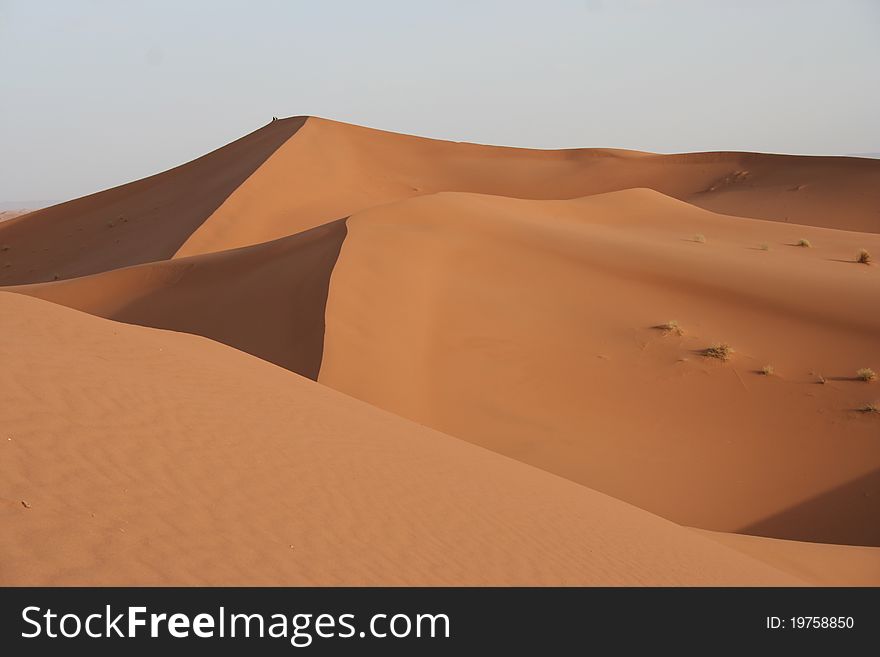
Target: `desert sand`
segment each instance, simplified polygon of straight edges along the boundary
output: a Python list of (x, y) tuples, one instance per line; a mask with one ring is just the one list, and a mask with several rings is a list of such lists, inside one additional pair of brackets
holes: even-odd
[(604, 584), (765, 583), (796, 584), (799, 580), (660, 518), (579, 485), (388, 414), (256, 358), (199, 337), (118, 324), (20, 295), (1, 293), (4, 355), (3, 392), (6, 402), (2, 467), (3, 525), (1, 544), (3, 583), (74, 583), (97, 580), (105, 584), (299, 584), (600, 583)]
[[(880, 258), (880, 162), (868, 159), (727, 153), (669, 155), (602, 149), (542, 151), (437, 141), (306, 117), (280, 120), (190, 163), (162, 174), (2, 222), (0, 230), (6, 450), (1, 466), (3, 584), (752, 584), (878, 585), (880, 575), (880, 414), (864, 410), (880, 400), (880, 382), (860, 380), (857, 371), (880, 368), (880, 266), (856, 261), (861, 248)], [(724, 342), (733, 348), (728, 361), (707, 357), (705, 349)]]
[(6, 221), (14, 218), (28, 213), (32, 211), (31, 209), (11, 209), (9, 210), (4, 210), (0, 211), (0, 222)]

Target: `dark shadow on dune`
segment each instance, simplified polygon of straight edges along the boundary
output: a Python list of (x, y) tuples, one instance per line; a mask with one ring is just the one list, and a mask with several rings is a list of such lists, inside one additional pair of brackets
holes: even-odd
[(70, 280), (8, 289), (121, 322), (200, 335), (231, 346), (312, 379), (317, 379), (322, 359), (325, 328), (325, 312), (331, 276), (347, 233), (345, 218), (291, 236), (237, 249), (139, 265)]
[(869, 263), (862, 262), (857, 259), (828, 258), (828, 261), (842, 263), (847, 264), (851, 264), (865, 266), (870, 266)]
[(27, 214), (0, 224), (0, 243), (9, 248), (4, 255), (10, 266), (0, 269), (0, 286), (13, 285), (72, 278), (126, 266), (170, 258), (202, 223), (264, 162), (305, 124), (306, 117), (294, 117), (273, 122), (221, 148), (183, 165), (137, 181)]
[(275, 241), (216, 254), (181, 259), (175, 262), (188, 267), (176, 281), (131, 302), (111, 317), (122, 322), (180, 331), (204, 336), (236, 348), (317, 381), (322, 358), (325, 327), (325, 312), (331, 276), (347, 232), (346, 218)]
[(739, 529), (737, 533), (801, 541), (880, 547), (880, 468), (870, 473), (802, 502), (762, 520)]

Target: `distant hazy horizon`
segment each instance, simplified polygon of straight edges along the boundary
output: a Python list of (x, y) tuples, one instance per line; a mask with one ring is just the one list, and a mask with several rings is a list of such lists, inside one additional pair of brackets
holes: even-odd
[(880, 4), (869, 0), (746, 2), (671, 1), (441, 2), (173, 2), (165, 1), (121, 3), (0, 0), (0, 71), (7, 100), (0, 104), (0, 200), (4, 206), (28, 199), (69, 199), (147, 176), (188, 161), (252, 131), (274, 116), (309, 114), (384, 129), (443, 139), (539, 148), (611, 147), (664, 152), (732, 150), (877, 157), (880, 150), (880, 86), (875, 84), (880, 53)]

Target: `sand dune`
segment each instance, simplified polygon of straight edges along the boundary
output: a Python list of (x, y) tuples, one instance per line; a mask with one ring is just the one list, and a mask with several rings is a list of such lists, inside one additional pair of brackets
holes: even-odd
[[(880, 271), (851, 261), (860, 244), (880, 253), (879, 236), (719, 216), (646, 190), (632, 190), (571, 201), (536, 202), (463, 194), (443, 194), (374, 209), (354, 216), (330, 285), (324, 358), (319, 381), (378, 406), (606, 492), (678, 522), (704, 528), (837, 543), (880, 546), (880, 446), (876, 419), (856, 410), (879, 395), (872, 385), (851, 379), (860, 367), (880, 368)], [(715, 342), (730, 342), (737, 354), (725, 365), (698, 353)], [(668, 336), (654, 327), (673, 318), (682, 324), (685, 336)], [(799, 236), (810, 238), (816, 248), (789, 247)], [(774, 377), (758, 372), (766, 363), (775, 366)], [(694, 233), (706, 234), (706, 244), (694, 242)], [(769, 252), (758, 249), (760, 240), (772, 244)]]
[(190, 255), (270, 240), (368, 208), (408, 197), (443, 191), (460, 191), (532, 199), (563, 199), (644, 186), (712, 210), (736, 215), (862, 231), (880, 232), (880, 161), (855, 158), (826, 158), (737, 153), (702, 153), (667, 155), (605, 149), (541, 151), (438, 141), (368, 129), (313, 117), (206, 221), (181, 248), (177, 255)]
[(27, 209), (12, 209), (10, 210), (6, 210), (0, 211), (0, 222), (7, 221), (20, 216), (27, 214), (33, 210)]
[(679, 526), (568, 481), (394, 417), (235, 350), (201, 338), (114, 323), (28, 297), (0, 292), (4, 368), (0, 376), (4, 405), (0, 492), (2, 519), (0, 577), (1, 584), (695, 584), (796, 584), (805, 582)]
[[(0, 461), (0, 581), (5, 583), (322, 584), (873, 584), (880, 565), (880, 416), (858, 410), (880, 399), (880, 384), (857, 380), (859, 368), (880, 369), (880, 267), (855, 262), (860, 248), (880, 256), (880, 161), (732, 153), (665, 155), (604, 149), (540, 151), (435, 141), (309, 118), (280, 120), (176, 170), (0, 223), (0, 320), (4, 329), (3, 416), (9, 458)], [(705, 348), (727, 342), (735, 349), (728, 363), (707, 358)], [(676, 319), (683, 334), (658, 328)]]
[(140, 265), (58, 282), (7, 288), (119, 321), (198, 334), (225, 343), (313, 379), (317, 378), (323, 352), (324, 316), (330, 275), (345, 235), (345, 222), (339, 221), (272, 242), (230, 251)]
[(868, 232), (880, 232), (880, 161), (858, 158), (807, 157), (745, 153), (701, 153), (665, 155), (608, 149), (531, 150), (439, 141), (364, 128), (313, 117), (298, 117), (276, 121), (219, 150), (166, 173), (39, 211), (0, 226), (0, 243), (9, 247), (0, 276), (0, 286), (69, 278), (150, 261), (224, 250), (272, 240), (339, 219), (364, 209), (418, 195), (449, 190), (534, 199), (565, 199), (643, 186), (711, 210), (734, 215)]
[[(570, 201), (526, 201), (459, 193), (428, 196), (355, 214), (338, 263), (342, 223), (254, 247), (139, 266), (79, 279), (13, 289), (121, 321), (190, 332), (211, 337), (315, 379), (323, 355), (320, 382), (385, 409), (600, 490), (680, 523), (710, 529), (834, 543), (880, 545), (876, 518), (880, 512), (880, 452), (875, 421), (856, 410), (867, 402), (871, 387), (845, 378), (880, 360), (879, 272), (844, 260), (862, 244), (880, 253), (879, 236), (719, 216), (649, 190), (629, 190)], [(722, 366), (697, 353), (717, 340), (734, 344), (734, 362)], [(684, 337), (666, 336), (653, 326), (675, 317), (687, 331)], [(810, 238), (815, 249), (790, 246), (800, 237)], [(768, 363), (777, 371), (771, 378), (758, 373)], [(708, 236), (705, 245), (692, 240), (695, 231)], [(328, 294), (326, 345), (324, 341), (324, 308)], [(773, 244), (770, 251), (759, 250), (758, 239)], [(847, 436), (844, 450), (835, 435)]]
[(303, 125), (303, 117), (274, 122), (228, 145), (191, 162), (148, 178), (37, 211), (0, 224), (0, 245), (6, 250), (1, 254), (0, 285), (23, 283), (74, 277), (134, 264), (170, 258), (198, 226), (282, 144)]

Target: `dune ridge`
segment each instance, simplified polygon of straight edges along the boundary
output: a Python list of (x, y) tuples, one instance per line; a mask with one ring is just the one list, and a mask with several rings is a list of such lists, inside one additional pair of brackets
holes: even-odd
[(368, 208), (419, 195), (445, 191), (458, 191), (534, 199), (567, 199), (643, 186), (713, 211), (739, 216), (868, 232), (880, 232), (880, 161), (860, 158), (838, 158), (725, 152), (664, 155), (615, 149), (534, 150), (434, 140), (356, 126), (314, 117), (294, 117), (275, 121), (221, 149), (165, 173), (45, 209), (0, 225), (0, 244), (10, 247), (0, 272), (0, 286), (70, 278), (149, 261), (207, 253), (260, 243), (312, 228)]
[[(282, 147), (203, 224), (181, 248), (177, 255), (190, 255), (272, 239), (368, 208), (417, 195), (445, 191), (471, 192), (528, 199), (566, 199), (636, 187), (646, 187), (711, 210), (733, 215), (880, 233), (880, 162), (856, 158), (834, 158), (725, 152), (667, 155), (610, 149), (573, 149), (545, 151), (440, 141), (375, 130), (311, 117), (296, 136)], [(248, 215), (247, 225), (237, 218)]]
[(4, 263), (0, 273), (0, 286), (76, 277), (125, 266), (170, 258), (195, 229), (282, 144), (305, 124), (305, 117), (295, 117), (271, 123), (225, 146), (188, 163), (144, 179), (29, 213), (0, 224), (0, 241)]
[(0, 210), (0, 222), (7, 221), (12, 219), (29, 213), (34, 210), (28, 209), (11, 209), (9, 210)]

